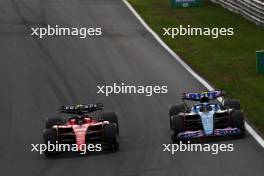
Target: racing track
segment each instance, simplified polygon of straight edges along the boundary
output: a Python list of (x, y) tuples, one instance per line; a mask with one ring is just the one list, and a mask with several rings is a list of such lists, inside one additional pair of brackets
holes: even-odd
[[(184, 91), (198, 91), (206, 89), (174, 60), (153, 38), (136, 19), (121, 0), (0, 0), (0, 78), (1, 82), (0, 91), (0, 137), (1, 141), (0, 150), (0, 169), (1, 175), (10, 176), (22, 175), (33, 176), (81, 175), (98, 176), (190, 176), (197, 175), (206, 176), (210, 175), (259, 176), (264, 174), (264, 152), (260, 145), (249, 135), (244, 139), (216, 141), (216, 143), (234, 143), (235, 151), (230, 153), (221, 153), (215, 156), (205, 152), (178, 152), (175, 156), (162, 152), (162, 143), (170, 143), (168, 120), (168, 106), (181, 100), (177, 96)], [(120, 116), (121, 147), (119, 153), (107, 154), (99, 154), (81, 157), (70, 156), (51, 159), (47, 159), (37, 153), (30, 152), (30, 144), (42, 142), (41, 137), (45, 117), (54, 115), (58, 106), (62, 104), (92, 102), (103, 101), (107, 111), (115, 110)], [(81, 27), (97, 26), (102, 27), (104, 33), (102, 37), (88, 38), (84, 40), (73, 37), (58, 37), (40, 39), (31, 37), (29, 28), (33, 26), (42, 26), (46, 24), (56, 24)], [(170, 92), (166, 95), (158, 95), (150, 97), (135, 95), (118, 95), (107, 97), (96, 94), (96, 85), (112, 84), (113, 82), (140, 85), (168, 85)]]

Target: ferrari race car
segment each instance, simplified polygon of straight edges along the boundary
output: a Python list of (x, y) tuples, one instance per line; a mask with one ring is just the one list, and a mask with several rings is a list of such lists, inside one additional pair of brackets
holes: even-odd
[[(225, 100), (224, 98), (225, 94), (224, 91), (208, 91), (210, 92), (194, 93), (183, 93), (182, 98), (183, 104), (171, 106), (169, 112), (171, 136), (173, 142), (190, 140), (195, 138), (211, 136), (245, 136), (244, 117), (242, 110), (241, 112), (240, 103), (238, 100)], [(184, 100), (195, 101), (199, 101), (199, 102), (189, 107)], [(215, 100), (220, 97), (223, 98), (221, 102)]]
[[(115, 113), (102, 113), (96, 118), (90, 116), (89, 114), (98, 110), (102, 111), (103, 105), (102, 103), (97, 103), (95, 104), (67, 105), (63, 106), (59, 109), (60, 113), (68, 114), (66, 118), (61, 116), (62, 117), (48, 118), (46, 119), (45, 128), (43, 135), (43, 137), (45, 144), (51, 143), (54, 144), (77, 144), (79, 151), (83, 145), (94, 144), (101, 144), (114, 151), (118, 150), (119, 146), (119, 132), (118, 119)], [(45, 154), (48, 155), (53, 155), (59, 152), (55, 151), (47, 151), (46, 149)]]

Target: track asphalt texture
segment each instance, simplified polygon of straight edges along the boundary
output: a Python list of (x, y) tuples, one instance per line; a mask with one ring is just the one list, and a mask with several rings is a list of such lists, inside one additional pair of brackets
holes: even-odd
[[(174, 175), (181, 176), (206, 175), (259, 176), (264, 174), (264, 150), (249, 134), (243, 139), (229, 139), (202, 141), (202, 142), (234, 144), (235, 152), (222, 152), (217, 155), (213, 155), (208, 152), (177, 152), (173, 157), (170, 153), (162, 152), (164, 143), (171, 143), (169, 133), (168, 110), (171, 104), (180, 103), (179, 95), (183, 92), (190, 91), (201, 91), (206, 89), (195, 79), (161, 47), (136, 19), (121, 0), (49, 0), (45, 1), (25, 0), (0, 0), (0, 52), (1, 56), (0, 73), (1, 86), (0, 90), (0, 137), (1, 141), (0, 150), (0, 165), (1, 175), (10, 176), (22, 175), (33, 176), (81, 175), (86, 174), (92, 176), (169, 176)], [(32, 143), (41, 143), (45, 117), (57, 115), (57, 107), (63, 104), (89, 103), (92, 102), (103, 102), (105, 106), (105, 111), (115, 111), (119, 114), (121, 141), (119, 153), (107, 153), (89, 154), (85, 156), (65, 156), (49, 159), (37, 153), (30, 152)], [(54, 37), (41, 39), (30, 36), (30, 27), (43, 26), (48, 24), (57, 24), (72, 27), (102, 27), (104, 34), (100, 37), (94, 37), (83, 39), (75, 37)], [(114, 84), (123, 82), (130, 85), (168, 85), (169, 93), (165, 95), (155, 95), (151, 97), (147, 97), (140, 95), (115, 95), (108, 97), (96, 94), (98, 85)]]

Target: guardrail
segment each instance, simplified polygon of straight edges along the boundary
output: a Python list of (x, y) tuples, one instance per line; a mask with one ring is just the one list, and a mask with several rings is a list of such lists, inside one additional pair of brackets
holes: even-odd
[(264, 25), (264, 4), (263, 0), (259, 1), (261, 0), (210, 0), (213, 2), (221, 5), (229, 10), (234, 12), (240, 14), (249, 20), (257, 24), (258, 25)]

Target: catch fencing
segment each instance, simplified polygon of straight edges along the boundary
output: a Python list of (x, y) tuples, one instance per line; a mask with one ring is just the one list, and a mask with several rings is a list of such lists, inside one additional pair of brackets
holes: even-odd
[(234, 12), (240, 14), (249, 20), (257, 24), (258, 25), (264, 25), (264, 0), (210, 0), (213, 2), (221, 5), (229, 10)]

